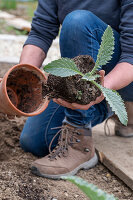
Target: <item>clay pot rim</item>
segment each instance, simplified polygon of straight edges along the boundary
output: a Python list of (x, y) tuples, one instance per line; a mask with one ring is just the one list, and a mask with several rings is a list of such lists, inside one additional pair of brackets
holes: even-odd
[(38, 115), (43, 112), (46, 108), (48, 106), (49, 102), (48, 98), (46, 96), (44, 103), (42, 103), (42, 105), (37, 110), (30, 113), (26, 113), (20, 110), (14, 106), (9, 97), (7, 93), (7, 80), (10, 73), (16, 68), (27, 67), (28, 70), (29, 68), (33, 69), (38, 72), (38, 76), (40, 73), (40, 78), (41, 76), (45, 79), (43, 80), (47, 80), (47, 78), (43, 72), (38, 68), (35, 66), (29, 64), (23, 63), (24, 64), (19, 64), (15, 65), (9, 69), (5, 75), (4, 76), (4, 80), (3, 78), (1, 82), (5, 83), (4, 84), (4, 92), (10, 104), (10, 106), (12, 106), (14, 110), (15, 108), (17, 114), (16, 115), (29, 117), (32, 116)]

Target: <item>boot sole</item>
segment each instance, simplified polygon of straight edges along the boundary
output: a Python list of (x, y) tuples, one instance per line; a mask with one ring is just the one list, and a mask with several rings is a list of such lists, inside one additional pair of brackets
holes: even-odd
[(116, 131), (115, 134), (116, 136), (128, 138), (131, 137), (133, 137), (133, 133), (123, 134), (122, 134), (118, 131)]
[(31, 172), (36, 175), (42, 177), (52, 179), (56, 179), (54, 180), (59, 179), (63, 178), (62, 177), (62, 176), (66, 176), (75, 175), (78, 171), (82, 169), (87, 170), (94, 167), (96, 164), (97, 166), (98, 160), (98, 155), (97, 157), (96, 152), (94, 156), (94, 157), (88, 161), (84, 163), (83, 163), (70, 172), (63, 174), (54, 175), (48, 174), (44, 174), (40, 173), (40, 171), (34, 166), (31, 167)]

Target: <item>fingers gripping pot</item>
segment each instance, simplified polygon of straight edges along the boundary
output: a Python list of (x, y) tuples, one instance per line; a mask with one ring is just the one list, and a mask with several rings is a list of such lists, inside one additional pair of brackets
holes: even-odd
[(41, 70), (34, 66), (26, 64), (20, 64), (13, 66), (5, 75), (0, 84), (0, 112), (10, 115), (27, 116), (32, 116), (37, 115), (44, 111), (48, 105), (49, 101), (48, 102), (47, 96), (45, 99), (43, 94), (44, 92), (44, 86), (46, 82), (47, 78), (46, 77)]

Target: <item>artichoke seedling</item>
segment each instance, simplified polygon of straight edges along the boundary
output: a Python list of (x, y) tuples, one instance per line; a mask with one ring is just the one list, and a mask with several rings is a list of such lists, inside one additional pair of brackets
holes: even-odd
[[(65, 58), (61, 58), (57, 60), (53, 61), (45, 66), (44, 67), (44, 71), (48, 73), (57, 77), (61, 77), (66, 82), (66, 77), (70, 81), (72, 78), (77, 76), (82, 78), (81, 79), (82, 83), (86, 81), (87, 83), (89, 82), (91, 86), (95, 86), (95, 90), (97, 89), (96, 88), (102, 92), (106, 100), (112, 109), (118, 117), (122, 124), (127, 125), (127, 113), (125, 108), (124, 103), (121, 97), (118, 93), (117, 91), (106, 88), (102, 86), (98, 80), (100, 79), (100, 76), (98, 72), (102, 67), (104, 65), (105, 65), (111, 60), (114, 48), (114, 38), (112, 29), (109, 25), (103, 34), (101, 44), (98, 52), (97, 59), (93, 67), (89, 72), (85, 73), (84, 73), (78, 68), (73, 59)], [(83, 92), (81, 89), (74, 93), (77, 99), (82, 99)], [(68, 97), (68, 102), (69, 100), (69, 95), (67, 95)], [(60, 85), (62, 84), (60, 81)], [(87, 93), (89, 90), (85, 92)], [(75, 85), (78, 85), (78, 81), (77, 84)], [(59, 95), (55, 96), (58, 97), (58, 96)]]

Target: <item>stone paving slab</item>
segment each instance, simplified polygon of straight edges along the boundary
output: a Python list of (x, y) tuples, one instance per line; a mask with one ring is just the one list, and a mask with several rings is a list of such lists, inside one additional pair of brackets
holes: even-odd
[(6, 12), (0, 10), (0, 19), (4, 19), (6, 23), (10, 26), (12, 26), (17, 29), (21, 30), (25, 30), (29, 32), (31, 29), (31, 22), (28, 21), (21, 18), (19, 18), (14, 15), (12, 15)]
[[(19, 61), (20, 56), (22, 51), (23, 45), (24, 43), (27, 38), (27, 36), (23, 36), (9, 35), (0, 34), (0, 62), (7, 63), (16, 63), (16, 65)], [(59, 46), (59, 38), (57, 37), (53, 42), (53, 43), (48, 52), (47, 57), (43, 63), (44, 65), (52, 61), (53, 60), (58, 59), (60, 57)]]
[(0, 18), (3, 19), (13, 19), (15, 16), (4, 11), (0, 10)]
[(19, 18), (15, 18), (13, 19), (8, 19), (6, 22), (8, 25), (20, 30), (24, 30), (30, 32), (31, 28), (31, 23), (23, 19)]
[[(23, 36), (9, 35), (0, 34), (0, 62), (9, 63), (16, 63), (16, 65), (19, 61), (19, 60), (23, 46), (24, 43), (27, 38), (27, 36)], [(15, 28), (19, 29), (23, 28), (22, 29), (30, 31), (31, 25), (31, 23), (21, 18), (19, 18), (4, 11), (1, 11), (0, 9), (0, 19), (4, 19), (8, 25), (14, 26)], [(52, 46), (51, 47), (48, 52), (47, 57), (44, 62), (43, 64), (46, 64), (52, 61), (53, 60), (57, 59), (60, 57), (59, 46), (59, 38), (57, 37), (53, 42)]]
[(0, 62), (1, 62), (18, 63), (19, 59), (22, 49), (24, 43), (27, 37), (25, 36), (20, 36), (4, 34), (0, 34)]
[(109, 121), (109, 125), (112, 135), (110, 136), (106, 136), (104, 132), (104, 123), (101, 124), (96, 126), (97, 127), (93, 128), (93, 136), (96, 149), (99, 153), (99, 157), (101, 162), (118, 177), (128, 186), (133, 190), (133, 138), (126, 138), (118, 137), (114, 135), (114, 124), (110, 122)]

